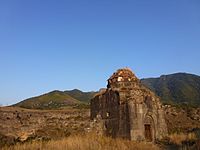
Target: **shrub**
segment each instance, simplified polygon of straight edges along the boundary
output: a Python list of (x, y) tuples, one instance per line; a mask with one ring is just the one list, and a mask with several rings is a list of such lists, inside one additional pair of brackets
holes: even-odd
[(169, 135), (169, 139), (170, 143), (172, 143), (178, 145), (182, 145), (183, 142), (188, 142), (197, 140), (196, 139), (196, 135), (193, 133), (187, 133), (189, 134), (181, 133), (176, 133)]

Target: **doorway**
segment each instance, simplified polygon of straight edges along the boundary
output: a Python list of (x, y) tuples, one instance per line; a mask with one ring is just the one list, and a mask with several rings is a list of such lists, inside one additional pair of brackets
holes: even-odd
[(145, 137), (146, 141), (150, 142), (154, 139), (152, 139), (152, 134), (151, 125), (150, 124), (146, 124), (144, 125), (145, 129)]

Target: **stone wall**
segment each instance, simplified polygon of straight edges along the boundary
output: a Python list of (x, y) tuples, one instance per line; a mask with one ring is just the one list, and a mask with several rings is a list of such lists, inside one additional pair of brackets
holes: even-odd
[(160, 139), (167, 135), (167, 127), (165, 121), (163, 110), (159, 98), (155, 94), (145, 87), (141, 85), (139, 80), (134, 74), (131, 70), (126, 68), (127, 69), (120, 69), (116, 72), (108, 79), (108, 83), (106, 91), (100, 93), (94, 97), (91, 101), (91, 119), (94, 119), (97, 115), (101, 116), (102, 120), (104, 121), (105, 129), (105, 134), (113, 137), (128, 138), (126, 139), (141, 141), (139, 140), (153, 141), (156, 139)]
[(121, 105), (120, 104), (119, 94), (118, 93), (111, 90), (106, 90), (103, 94), (95, 96), (93, 100), (91, 102), (91, 119), (93, 119), (96, 117), (102, 117), (100, 118), (104, 120), (105, 129), (105, 134), (109, 136), (116, 137), (123, 137), (127, 138), (130, 136), (129, 133), (129, 124), (126, 123), (129, 121), (127, 104)]

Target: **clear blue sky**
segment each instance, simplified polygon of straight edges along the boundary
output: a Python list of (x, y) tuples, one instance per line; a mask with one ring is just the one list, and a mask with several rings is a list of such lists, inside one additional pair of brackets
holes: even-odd
[(0, 5), (0, 104), (9, 104), (53, 90), (64, 90), (78, 88), (85, 91), (96, 90), (106, 86), (106, 80), (116, 69), (127, 66), (131, 68), (139, 78), (153, 77), (157, 77), (164, 74), (179, 72), (184, 72), (200, 74), (200, 0), (92, 0), (1, 0)]

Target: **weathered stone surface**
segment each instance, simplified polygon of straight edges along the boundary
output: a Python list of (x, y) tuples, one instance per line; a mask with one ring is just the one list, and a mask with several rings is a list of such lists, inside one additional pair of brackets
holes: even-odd
[(162, 106), (158, 97), (152, 92), (141, 84), (139, 80), (130, 69), (126, 68), (124, 69), (120, 69), (111, 76), (108, 81), (107, 89), (102, 91), (94, 97), (91, 101), (91, 119), (93, 119), (100, 115), (104, 122), (105, 130), (105, 134), (113, 137), (128, 138), (126, 139), (141, 141), (139, 140), (153, 141), (156, 139), (160, 139), (167, 135), (167, 128), (164, 115)]
[(23, 142), (31, 140), (42, 140), (57, 139), (68, 136), (74, 134), (88, 132), (88, 130), (91, 130), (90, 124), (89, 113), (89, 109), (80, 109), (68, 108), (64, 110), (33, 110), (14, 107), (0, 107), (0, 146), (14, 144), (17, 142)]

